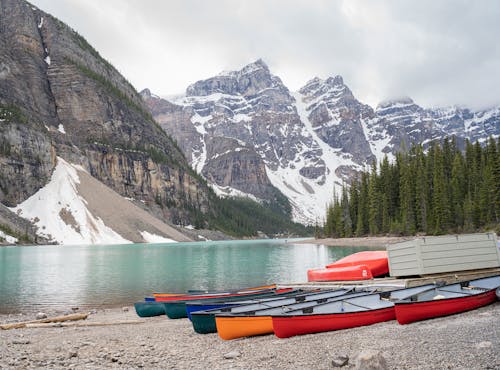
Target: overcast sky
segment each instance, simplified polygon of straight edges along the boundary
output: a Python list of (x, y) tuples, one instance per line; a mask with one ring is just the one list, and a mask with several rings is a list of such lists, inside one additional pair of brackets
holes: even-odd
[(238, 69), (260, 57), (267, 63), (273, 74), (278, 75), (291, 90), (297, 90), (315, 76), (323, 78), (340, 74), (358, 99), (373, 106), (383, 100), (408, 95), (424, 107), (459, 104), (477, 108), (500, 104), (500, 1), (420, 0), (410, 1), (300, 0), (97, 0), (31, 0), (35, 5), (57, 17), (79, 32), (139, 90), (147, 87), (162, 96), (184, 92), (186, 87), (195, 81), (213, 76), (221, 71)]

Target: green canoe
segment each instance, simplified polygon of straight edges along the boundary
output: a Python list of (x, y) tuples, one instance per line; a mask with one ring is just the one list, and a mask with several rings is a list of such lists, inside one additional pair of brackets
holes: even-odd
[(138, 316), (143, 317), (149, 317), (163, 315), (165, 314), (165, 305), (161, 302), (150, 301), (147, 301), (143, 302), (138, 302), (134, 304), (135, 309)]

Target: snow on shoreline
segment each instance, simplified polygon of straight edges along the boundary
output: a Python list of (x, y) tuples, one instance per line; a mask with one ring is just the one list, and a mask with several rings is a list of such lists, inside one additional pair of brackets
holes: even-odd
[(147, 232), (148, 231), (143, 231), (141, 232), (140, 233), (143, 238), (144, 238), (146, 244), (147, 243), (177, 243), (177, 241), (162, 236)]
[(77, 186), (80, 182), (77, 171), (82, 167), (71, 165), (58, 156), (56, 167), (49, 182), (35, 194), (11, 210), (27, 220), (33, 221), (38, 228), (38, 234), (48, 238), (60, 244), (68, 245), (89, 244), (125, 244), (132, 243), (105, 225), (101, 218), (96, 217), (87, 209), (85, 200), (77, 193)]

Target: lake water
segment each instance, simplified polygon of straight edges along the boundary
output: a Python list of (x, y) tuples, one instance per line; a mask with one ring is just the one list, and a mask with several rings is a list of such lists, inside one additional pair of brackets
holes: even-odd
[(153, 292), (181, 292), (191, 289), (208, 289), (212, 290), (233, 289), (273, 283), (307, 282), (307, 269), (319, 267), (355, 252), (369, 249), (360, 247), (330, 247), (308, 244), (293, 244), (293, 240), (269, 240), (265, 241), (228, 241), (164, 244), (144, 244), (93, 246), (56, 246), (0, 247), (0, 313), (37, 311), (46, 308), (95, 307), (99, 306), (130, 305)]

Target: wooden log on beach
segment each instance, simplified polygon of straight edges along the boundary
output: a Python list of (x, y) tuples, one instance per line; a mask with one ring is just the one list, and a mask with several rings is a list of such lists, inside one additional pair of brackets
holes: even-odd
[(30, 324), (53, 323), (71, 321), (83, 320), (87, 318), (89, 314), (72, 314), (68, 315), (55, 317), (36, 320), (27, 321), (14, 323), (0, 325), (0, 329), (6, 330), (13, 329), (22, 328), (26, 327), (26, 325)]
[(30, 323), (26, 324), (26, 328), (42, 328), (65, 327), (83, 327), (106, 326), (122, 325), (133, 324), (140, 324), (146, 322), (143, 320), (129, 320), (125, 321), (105, 322), (85, 322), (79, 323), (81, 322), (61, 323)]

